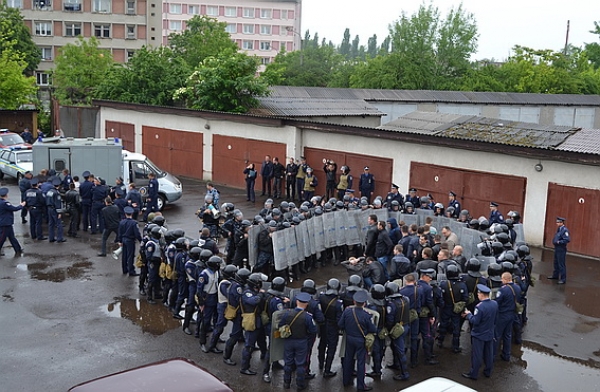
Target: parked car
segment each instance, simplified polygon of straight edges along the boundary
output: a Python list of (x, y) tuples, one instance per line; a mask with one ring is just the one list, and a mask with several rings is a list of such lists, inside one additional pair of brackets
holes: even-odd
[(31, 145), (26, 143), (20, 135), (11, 131), (7, 129), (0, 129), (0, 148), (3, 148), (12, 146), (31, 147)]
[(180, 358), (167, 360), (153, 363), (132, 369), (109, 375), (85, 382), (71, 388), (69, 392), (128, 392), (136, 390), (147, 392), (169, 391), (176, 392), (234, 392), (226, 383), (213, 375), (208, 371), (188, 359)]
[(465, 386), (461, 384), (446, 378), (440, 377), (433, 377), (419, 383), (405, 389), (400, 390), (403, 392), (477, 392), (473, 389)]
[(5, 175), (15, 178), (19, 181), (23, 178), (25, 172), (33, 170), (33, 153), (31, 147), (12, 146), (12, 147), (4, 148), (0, 150), (0, 179), (3, 179)]

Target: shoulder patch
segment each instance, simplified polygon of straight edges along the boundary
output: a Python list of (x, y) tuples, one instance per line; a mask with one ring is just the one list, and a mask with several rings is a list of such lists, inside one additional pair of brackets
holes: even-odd
[(392, 311), (392, 307), (391, 306), (387, 306), (386, 310), (387, 310), (388, 313), (391, 313)]
[(201, 276), (199, 278), (199, 283), (204, 283), (204, 278), (205, 277)]
[(476, 306), (475, 312), (474, 310), (474, 315), (477, 315), (479, 311), (479, 310)]
[(241, 295), (242, 293), (243, 292), (241, 287), (238, 287), (237, 289), (237, 293)]
[(254, 295), (252, 293), (248, 292), (244, 295), (246, 295), (246, 297), (251, 297)]
[(501, 291), (499, 290), (496, 294), (496, 298), (497, 298), (501, 296)]

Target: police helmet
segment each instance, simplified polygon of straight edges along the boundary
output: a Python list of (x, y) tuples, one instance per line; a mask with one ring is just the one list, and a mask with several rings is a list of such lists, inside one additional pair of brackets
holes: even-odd
[(230, 212), (234, 211), (235, 207), (233, 203), (224, 203), (221, 207), (222, 211), (226, 213), (230, 213)]
[[(220, 269), (222, 262), (223, 261), (221, 257), (214, 255), (215, 256), (211, 256), (207, 261), (207, 265), (211, 270), (216, 271)], [(202, 254), (201, 257), (202, 259)]]
[(241, 223), (241, 227), (243, 228), (247, 228), (253, 225), (252, 224), (249, 220), (243, 220)]
[(178, 228), (178, 229), (173, 230), (173, 236), (177, 239), (185, 236), (185, 231), (182, 229)]
[(444, 211), (451, 216), (453, 216), (455, 212), (455, 208), (451, 206), (449, 207)]
[(258, 290), (262, 287), (263, 281), (260, 273), (253, 273), (251, 274), (250, 274), (247, 280), (246, 284), (250, 287)]
[(282, 214), (280, 209), (276, 208), (275, 207), (272, 211), (272, 216), (280, 216)]
[(301, 223), (299, 222), (301, 222), (299, 217), (298, 216), (294, 216), (291, 223), (294, 225), (297, 225)]
[(239, 220), (243, 219), (243, 213), (238, 209), (234, 209), (233, 212), (234, 217)]
[[(322, 197), (320, 196), (314, 196), (313, 200), (312, 198), (311, 201), (311, 202), (318, 204), (320, 204), (322, 200)], [(314, 202), (313, 201), (314, 198)]]
[(414, 210), (414, 206), (412, 202), (405, 202), (404, 207), (406, 208), (404, 209), (413, 208)]
[(300, 208), (300, 212), (304, 213), (309, 212), (309, 207), (305, 205), (302, 205)]
[(323, 208), (324, 208), (324, 212), (331, 212), (332, 208), (332, 205), (329, 202), (325, 203), (325, 204)]
[(224, 279), (233, 279), (235, 276), (238, 270), (238, 269), (235, 265), (231, 264), (228, 265), (227, 264), (223, 270), (223, 275)]
[(374, 304), (381, 305), (382, 305), (386, 295), (386, 290), (384, 286), (380, 284), (376, 284), (371, 287), (370, 294)]
[(188, 254), (189, 254), (189, 256), (192, 260), (197, 261), (200, 259), (200, 256), (203, 251), (203, 249), (199, 247), (196, 246), (196, 247), (191, 248)]
[(152, 228), (150, 232), (151, 236), (156, 239), (160, 239), (162, 235), (162, 231), (160, 227), (158, 226), (156, 226)]
[(289, 206), (290, 210), (296, 208), (296, 206), (294, 202), (289, 202)]
[(438, 208), (440, 209), (444, 209), (444, 205), (443, 204), (438, 202), (438, 204), (437, 202), (434, 206), (437, 210)]
[(152, 223), (156, 224), (160, 226), (163, 226), (165, 222), (165, 220), (164, 216), (162, 216), (158, 215), (160, 216), (156, 216), (152, 219)]
[(273, 220), (273, 216), (270, 214), (268, 215), (266, 215), (264, 219), (266, 220), (264, 221), (269, 221)]
[(182, 250), (186, 249), (187, 245), (187, 239), (184, 237), (179, 237), (181, 238), (177, 238), (174, 242), (175, 247), (179, 250)]
[(460, 211), (459, 215), (467, 216), (467, 218), (470, 214), (468, 210), (464, 209)]
[(306, 220), (306, 217), (305, 216), (301, 214), (302, 215), (298, 215), (299, 220), (302, 221)]
[(284, 211), (288, 211), (290, 207), (288, 202), (286, 201), (282, 201), (280, 204), (280, 209)]
[(190, 249), (194, 247), (198, 247), (200, 243), (201, 242), (197, 239), (195, 239), (191, 241), (190, 242), (188, 246)]
[(330, 204), (335, 205), (333, 204), (337, 203), (337, 199), (335, 197), (331, 197), (328, 201)]
[(508, 217), (505, 221), (505, 227), (506, 225), (508, 229), (512, 229), (514, 227), (514, 223), (513, 219), (509, 218)]
[(400, 203), (396, 200), (394, 200), (391, 202), (391, 206), (400, 206)]
[(245, 284), (251, 274), (251, 273), (248, 269), (244, 268), (240, 268), (236, 273), (234, 278), (237, 282), (241, 284)]
[(514, 267), (512, 262), (508, 261), (504, 261), (501, 265), (502, 267), (502, 271), (503, 273), (506, 272), (512, 273)]
[(319, 206), (320, 207), (316, 207), (314, 211), (314, 214), (318, 216), (323, 214), (323, 209)]
[(396, 283), (392, 281), (388, 281), (385, 285), (385, 290), (387, 298), (388, 297), (393, 297), (399, 294), (400, 288), (400, 286)]
[(361, 276), (359, 275), (353, 274), (355, 275), (351, 275), (348, 279), (348, 284), (349, 286), (353, 286), (362, 287), (363, 283), (363, 280)]
[(467, 274), (473, 277), (481, 277), (481, 272), (480, 274), (481, 267), (481, 263), (479, 259), (475, 258), (472, 258), (468, 261), (467, 266)]
[(213, 255), (212, 251), (211, 251), (207, 249), (204, 249), (200, 248), (202, 249), (200, 255), (200, 260), (204, 262), (207, 262)]
[(519, 224), (521, 219), (520, 213), (516, 211), (509, 211), (509, 214), (508, 212), (507, 216), (512, 219), (514, 224)]
[(282, 223), (282, 228), (284, 229), (289, 228), (291, 227), (291, 223), (287, 221), (286, 221)]
[(344, 207), (344, 202), (342, 201), (337, 201), (336, 204), (336, 208), (339, 209), (343, 209)]
[(269, 292), (273, 291), (276, 294), (283, 294), (284, 291), (286, 286), (286, 281), (284, 278), (280, 277), (276, 277), (272, 280), (271, 285), (271, 287), (269, 291)]
[(273, 204), (273, 199), (269, 198), (265, 201), (264, 206), (266, 208), (271, 208)]
[(486, 256), (491, 256), (493, 252), (492, 249), (490, 242), (486, 241), (480, 242), (482, 243), (477, 244), (477, 248), (481, 254), (481, 255)]
[(360, 205), (363, 206), (367, 206), (369, 205), (368, 200), (364, 199), (361, 199), (360, 201)]
[(343, 198), (343, 202), (345, 203), (350, 202), (350, 196), (348, 195), (344, 195)]
[(311, 279), (307, 279), (305, 280), (304, 281), (301, 290), (301, 292), (305, 292), (310, 294), (313, 295), (316, 293), (316, 287), (315, 282)]
[(459, 276), (459, 270), (457, 266), (453, 265), (448, 265), (446, 269), (446, 277), (449, 279), (457, 279)]
[(491, 263), (488, 267), (488, 275), (489, 277), (492, 281), (501, 282), (501, 276), (503, 271), (501, 265), (496, 263)]
[(530, 250), (528, 246), (526, 245), (521, 245), (519, 246), (518, 246), (516, 251), (519, 257), (522, 258), (530, 254)]
[(151, 233), (151, 231), (154, 227), (158, 227), (158, 225), (151, 223), (146, 226), (145, 225), (144, 231), (147, 233)]
[(206, 203), (212, 203), (213, 201), (213, 196), (211, 194), (207, 194), (206, 196), (205, 194), (204, 201)]
[(484, 218), (479, 220), (479, 229), (480, 231), (484, 231), (488, 229), (490, 226), (489, 221), (486, 219)]
[(263, 217), (259, 215), (257, 215), (254, 217), (253, 224), (257, 225), (264, 222), (265, 221)]
[(271, 220), (268, 222), (268, 226), (271, 228), (277, 228), (277, 222), (273, 220)]
[(493, 233), (498, 234), (503, 232), (503, 230), (501, 226), (501, 225), (497, 224), (499, 225), (494, 225), (493, 229)]
[(430, 198), (427, 196), (422, 196), (420, 199), (420, 204), (426, 204), (430, 202)]
[(478, 230), (479, 228), (479, 221), (476, 219), (471, 219), (470, 223), (469, 221), (469, 226), (471, 229)]
[(336, 278), (332, 278), (328, 280), (327, 285), (327, 289), (325, 293), (325, 294), (329, 295), (333, 294), (337, 295), (338, 294), (341, 287), (341, 285), (340, 281)]
[(504, 247), (502, 243), (498, 241), (494, 241), (491, 245), (493, 253), (493, 254), (497, 256), (498, 255), (504, 251)]
[(509, 243), (510, 239), (507, 233), (502, 232), (500, 233), (495, 235), (496, 240), (504, 245), (504, 244)]
[(176, 240), (176, 238), (173, 230), (168, 230), (164, 235), (164, 237), (165, 241), (169, 244)]

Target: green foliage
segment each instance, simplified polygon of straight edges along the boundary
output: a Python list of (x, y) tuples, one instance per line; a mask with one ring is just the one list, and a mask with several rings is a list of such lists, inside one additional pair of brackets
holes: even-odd
[(264, 96), (268, 94), (268, 86), (264, 79), (256, 76), (258, 65), (258, 59), (242, 53), (225, 52), (213, 57), (206, 58), (187, 80), (186, 87), (179, 89), (174, 95), (174, 99), (185, 101), (187, 107), (195, 109), (234, 112), (243, 113), (254, 107), (258, 106), (257, 96)]
[(214, 18), (196, 15), (186, 22), (187, 26), (186, 30), (180, 33), (172, 33), (169, 37), (169, 45), (176, 56), (180, 57), (186, 62), (189, 67), (190, 71), (194, 69), (199, 65), (207, 58), (228, 50), (234, 52), (238, 50), (237, 46), (231, 39), (230, 35), (225, 31), (227, 23), (219, 22)]
[(100, 42), (94, 36), (87, 40), (79, 36), (77, 44), (67, 44), (62, 48), (60, 53), (55, 60), (55, 68), (52, 73), (52, 78), (56, 96), (62, 104), (90, 105), (93, 98), (97, 98), (97, 87), (100, 86), (112, 68), (114, 64), (112, 56), (108, 50), (98, 48)]
[(182, 58), (174, 56), (173, 51), (166, 47), (150, 48), (144, 47), (135, 53), (127, 64), (115, 64), (99, 86), (97, 92), (97, 98), (128, 102), (167, 106), (173, 106), (173, 95), (177, 89), (183, 87), (189, 74), (187, 66)]
[(49, 111), (41, 110), (38, 113), (37, 117), (38, 121), (37, 120), (39, 130), (43, 132), (46, 135), (51, 135), (51, 114)]
[(17, 109), (23, 104), (32, 102), (35, 98), (35, 94), (37, 90), (34, 77), (24, 75), (27, 65), (20, 53), (13, 51), (6, 46), (0, 55), (0, 108), (7, 109)]
[[(591, 43), (586, 43), (584, 47), (586, 52), (587, 52), (587, 56), (590, 61), (596, 69), (600, 68), (600, 42), (593, 42)], [(594, 22), (594, 29), (589, 32), (596, 35), (600, 41), (600, 22)]]
[(39, 49), (34, 43), (31, 37), (30, 31), (24, 23), (23, 18), (18, 9), (14, 8), (8, 7), (4, 1), (0, 1), (0, 54), (6, 50), (10, 50), (21, 54), (22, 60), (26, 63), (25, 74), (32, 75), (41, 59), (41, 53)]

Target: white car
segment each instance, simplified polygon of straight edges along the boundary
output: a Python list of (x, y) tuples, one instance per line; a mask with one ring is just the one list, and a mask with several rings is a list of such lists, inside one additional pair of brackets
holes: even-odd
[(15, 178), (19, 181), (23, 178), (25, 172), (33, 170), (33, 162), (32, 151), (30, 147), (8, 147), (0, 150), (0, 179), (4, 178), (5, 175)]
[(433, 377), (405, 389), (400, 390), (403, 392), (476, 392), (476, 390), (470, 388), (449, 379), (441, 377)]

